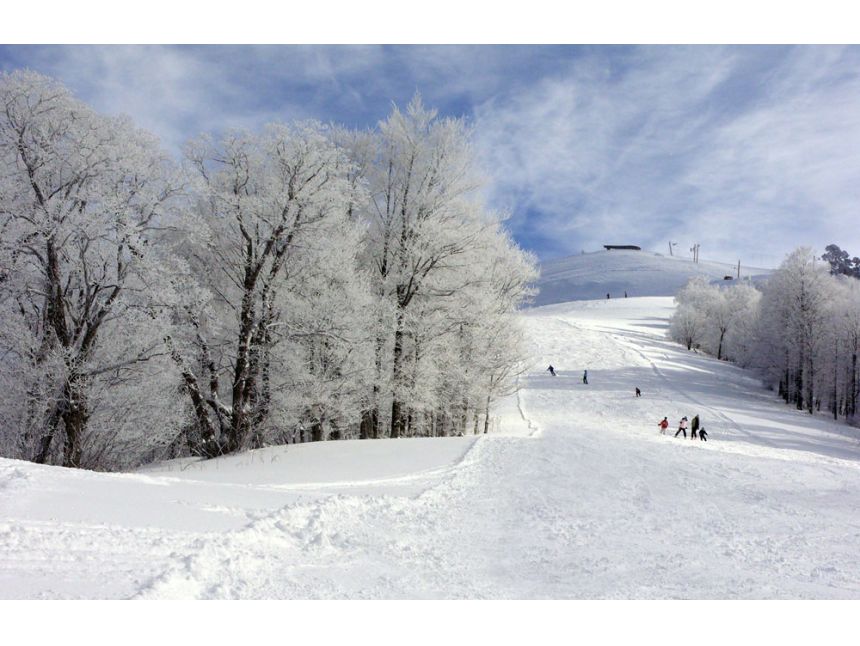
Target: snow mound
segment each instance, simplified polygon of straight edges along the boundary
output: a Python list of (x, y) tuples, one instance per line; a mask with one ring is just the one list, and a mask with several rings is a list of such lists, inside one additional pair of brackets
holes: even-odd
[[(625, 292), (630, 296), (672, 296), (694, 276), (703, 276), (712, 281), (723, 281), (725, 276), (737, 277), (737, 265), (702, 260), (698, 264), (687, 258), (665, 256), (647, 251), (613, 250), (582, 254), (541, 263), (541, 274), (536, 284), (539, 290), (533, 305), (540, 306), (565, 302), (605, 298), (608, 292), (612, 298), (623, 297)], [(750, 279), (757, 282), (772, 271), (768, 269), (745, 267), (741, 265), (741, 280)]]

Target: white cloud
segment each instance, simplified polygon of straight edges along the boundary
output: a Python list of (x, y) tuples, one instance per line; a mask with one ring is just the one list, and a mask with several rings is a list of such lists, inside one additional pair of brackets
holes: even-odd
[(379, 64), (379, 47), (316, 48), (303, 46), (288, 47), (65, 46), (28, 49), (25, 64), (61, 80), (82, 98), (101, 112), (129, 114), (138, 125), (160, 136), (165, 144), (175, 149), (189, 137), (205, 132), (233, 128), (255, 128), (274, 119), (287, 120), (325, 117), (318, 108), (322, 100), (330, 105), (349, 92), (339, 81), (343, 76), (370, 69)]
[(797, 245), (837, 243), (856, 254), (860, 248), (860, 180), (860, 49), (833, 47), (591, 47), (561, 50), (553, 47), (266, 47), (73, 46), (18, 48), (16, 61), (56, 77), (101, 112), (126, 113), (176, 151), (189, 136), (229, 128), (256, 128), (268, 121), (319, 118), (364, 128), (385, 117), (393, 101), (403, 106), (419, 90), (427, 104), (473, 121), (493, 205), (513, 211), (510, 223), (520, 241), (545, 257), (596, 248), (607, 242), (631, 242), (662, 251), (671, 237), (685, 247), (698, 240), (704, 257), (772, 264)]
[(763, 49), (757, 48), (642, 48), (616, 59), (599, 52), (573, 63), (559, 76), (538, 81), (529, 91), (488, 101), (476, 109), (480, 148), (494, 179), (493, 199), (520, 213), (513, 221), (523, 236), (557, 239), (556, 253), (572, 253), (608, 242), (636, 242), (661, 250), (669, 239), (702, 243), (703, 256), (730, 259), (739, 255), (753, 262), (777, 263), (784, 253), (801, 244), (825, 245), (833, 241), (851, 249), (860, 247), (857, 215), (860, 204), (860, 90), (857, 50), (832, 48)]

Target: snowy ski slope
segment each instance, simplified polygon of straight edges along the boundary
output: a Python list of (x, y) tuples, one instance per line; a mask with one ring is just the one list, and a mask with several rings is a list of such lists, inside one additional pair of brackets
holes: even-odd
[[(572, 302), (531, 309), (523, 314), (535, 362), (521, 381), (522, 391), (497, 406), (501, 432), (479, 437), (343, 442), (272, 448), (211, 462), (177, 461), (126, 475), (87, 473), (0, 459), (0, 598), (860, 598), (860, 513), (860, 441), (857, 430), (785, 407), (746, 372), (667, 342), (664, 333), (673, 305), (669, 296)], [(698, 413), (711, 436), (708, 443), (658, 435), (657, 422), (666, 414), (672, 422)], [(556, 378), (544, 371), (549, 362), (559, 371)], [(588, 368), (590, 384), (581, 384), (582, 370)]]
[[(613, 299), (623, 297), (625, 290), (630, 297), (653, 296), (672, 296), (694, 276), (703, 276), (712, 281), (723, 281), (725, 276), (737, 277), (737, 265), (703, 260), (697, 263), (686, 257), (666, 256), (647, 251), (607, 250), (572, 256), (542, 263), (540, 277), (536, 283), (540, 291), (533, 303), (538, 306), (577, 300), (588, 300), (605, 298), (608, 292)], [(771, 272), (766, 269), (741, 266), (741, 279), (760, 280)]]

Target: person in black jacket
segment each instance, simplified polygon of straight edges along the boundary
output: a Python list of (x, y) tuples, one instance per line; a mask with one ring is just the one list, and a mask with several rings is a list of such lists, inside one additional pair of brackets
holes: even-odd
[(697, 432), (699, 429), (700, 423), (699, 416), (695, 415), (691, 422), (690, 429), (691, 427), (691, 439), (697, 439)]
[(556, 373), (553, 366), (551, 365), (550, 364), (547, 370), (551, 373), (550, 374), (555, 377), (556, 375)]
[(699, 429), (699, 436), (701, 441), (707, 441), (707, 433), (704, 427), (703, 427)]

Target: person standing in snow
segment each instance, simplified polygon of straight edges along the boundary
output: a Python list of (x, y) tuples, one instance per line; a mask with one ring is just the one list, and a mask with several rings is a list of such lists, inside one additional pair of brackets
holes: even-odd
[(702, 427), (699, 431), (699, 436), (701, 441), (707, 441), (707, 433), (704, 427)]
[(635, 387), (635, 397), (641, 397), (641, 392), (639, 388), (637, 387)]
[(691, 422), (690, 428), (691, 430), (691, 439), (697, 439), (697, 432), (699, 428), (700, 423), (698, 415), (695, 415)]
[(607, 293), (606, 298), (609, 299), (610, 299), (610, 293)]
[(555, 377), (556, 375), (554, 368), (552, 365), (549, 365), (548, 369), (547, 369), (550, 373), (551, 375)]
[(660, 435), (664, 435), (669, 425), (668, 419), (664, 416), (663, 420), (657, 425), (660, 427)]
[(588, 374), (587, 370), (585, 370), (582, 378), (583, 384), (588, 384)]
[(679, 423), (679, 427), (674, 436), (677, 437), (679, 433), (683, 433), (685, 440), (687, 436), (686, 430), (688, 423), (688, 419), (685, 415)]

